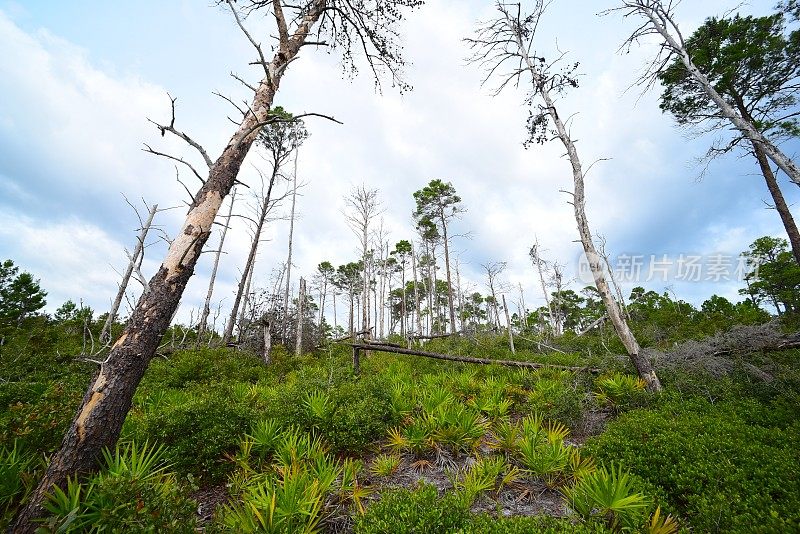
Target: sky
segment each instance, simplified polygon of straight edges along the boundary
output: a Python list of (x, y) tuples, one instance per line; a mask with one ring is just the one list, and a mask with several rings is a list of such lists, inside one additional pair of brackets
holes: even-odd
[[(201, 143), (214, 160), (236, 128), (229, 120), (237, 112), (214, 91), (241, 102), (249, 93), (230, 73), (258, 82), (254, 51), (230, 14), (210, 0), (112, 2), (33, 0), (23, 2), (0, 0), (0, 233), (0, 254), (41, 280), (51, 312), (68, 298), (106, 312), (136, 238), (138, 221), (126, 198), (142, 212), (156, 202), (162, 209), (155, 218), (161, 232), (174, 236), (184, 219), (187, 194), (177, 182), (173, 163), (143, 152), (143, 143), (203, 165), (197, 154), (177, 140), (162, 136), (147, 119), (169, 123), (169, 95), (177, 98), (176, 126)], [(298, 179), (305, 184), (298, 199), (292, 272), (310, 279), (321, 260), (338, 265), (357, 259), (359, 242), (344, 222), (345, 196), (357, 184), (380, 191), (384, 223), (392, 242), (413, 238), (413, 193), (435, 177), (453, 183), (466, 210), (453, 224), (453, 255), (459, 260), (463, 287), (486, 293), (481, 264), (507, 261), (502, 278), (510, 300), (517, 301), (521, 284), (528, 309), (545, 303), (527, 252), (537, 238), (546, 258), (563, 263), (573, 290), (582, 289), (578, 235), (566, 190), (572, 187), (570, 167), (557, 143), (523, 148), (528, 111), (524, 91), (511, 89), (494, 95), (495, 84), (482, 85), (482, 69), (465, 61), (470, 53), (463, 40), (492, 13), (492, 1), (432, 0), (407, 16), (400, 30), (406, 60), (405, 78), (414, 88), (403, 95), (386, 83), (379, 92), (364, 67), (355, 79), (344, 76), (337, 52), (307, 48), (288, 69), (275, 102), (294, 113), (313, 112), (334, 116), (342, 125), (310, 117), (306, 124), (311, 134), (298, 155)], [(600, 159), (587, 176), (587, 213), (594, 233), (604, 236), (615, 267), (624, 268), (624, 290), (640, 285), (699, 304), (714, 293), (739, 301), (738, 256), (757, 236), (784, 235), (777, 213), (764, 205), (770, 196), (753, 159), (733, 154), (713, 162), (702, 176), (697, 161), (713, 139), (691, 137), (658, 109), (659, 88), (646, 92), (631, 86), (657, 46), (651, 41), (622, 54), (617, 49), (636, 23), (616, 15), (598, 16), (613, 0), (580, 3), (556, 0), (541, 25), (537, 45), (547, 54), (559, 49), (580, 64), (580, 86), (558, 101), (562, 115), (573, 115), (572, 130), (585, 166)], [(213, 302), (225, 314), (249, 249), (248, 223), (237, 217), (226, 242)], [(254, 275), (255, 287), (267, 287), (274, 272), (286, 260), (288, 221), (276, 220), (268, 223)], [(203, 303), (214, 255), (207, 253), (201, 259), (183, 297), (178, 319), (186, 323)], [(739, 4), (730, 0), (680, 3), (676, 18), (687, 35), (709, 16), (720, 15)], [(155, 273), (166, 249), (154, 231), (142, 267), (146, 277)], [(258, 153), (252, 152), (239, 179), (257, 185), (257, 168), (270, 170)], [(274, 31), (265, 17), (252, 16), (245, 24), (265, 44)], [(741, 13), (768, 14), (775, 0), (752, 1), (738, 8)], [(781, 175), (781, 183), (790, 205), (800, 199), (799, 190)], [(703, 264), (699, 278), (678, 268), (692, 261)], [(241, 189), (235, 212), (245, 214), (250, 193)], [(200, 183), (182, 168), (181, 179), (193, 190)], [(796, 142), (782, 147), (793, 158), (800, 148)], [(214, 249), (220, 237), (213, 235), (207, 248)]]

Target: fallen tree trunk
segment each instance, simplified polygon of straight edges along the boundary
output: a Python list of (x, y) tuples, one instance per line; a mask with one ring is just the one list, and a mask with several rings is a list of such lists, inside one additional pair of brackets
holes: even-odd
[(411, 339), (422, 340), (428, 340), (432, 339), (445, 338), (459, 335), (461, 332), (455, 332), (451, 333), (440, 334), (424, 335), (418, 335), (410, 336)]
[(470, 357), (449, 355), (403, 348), (377, 344), (354, 343), (349, 345), (355, 350), (370, 350), (384, 352), (418, 356), (455, 362), (480, 364), (487, 365), (495, 364), (509, 367), (528, 368), (536, 369), (541, 368), (550, 368), (574, 371), (586, 371), (595, 374), (602, 372), (600, 369), (585, 367), (567, 366), (534, 362), (506, 360), (497, 360), (485, 358), (474, 358)]

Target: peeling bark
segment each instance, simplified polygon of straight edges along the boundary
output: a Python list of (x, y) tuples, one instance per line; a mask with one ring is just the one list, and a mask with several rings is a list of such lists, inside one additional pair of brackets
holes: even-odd
[(326, 0), (317, 0), (305, 14), (294, 35), (283, 43), (267, 67), (270, 74), (261, 81), (256, 91), (250, 108), (217, 160), (210, 167), (207, 179), (194, 198), (180, 232), (171, 244), (162, 265), (149, 282), (150, 291), (140, 299), (122, 335), (115, 343), (84, 397), (81, 406), (63, 439), (60, 449), (52, 457), (45, 473), (27, 503), (19, 512), (10, 528), (12, 532), (33, 533), (39, 525), (35, 521), (44, 515), (43, 500), (53, 486), (65, 487), (68, 477), (87, 474), (95, 469), (103, 448), (113, 446), (117, 440), (137, 387), (177, 307), (203, 248), (210, 235), (213, 223), (223, 201), (233, 188), (241, 166), (269, 112), (286, 67), (298, 54), (312, 27), (323, 13)]

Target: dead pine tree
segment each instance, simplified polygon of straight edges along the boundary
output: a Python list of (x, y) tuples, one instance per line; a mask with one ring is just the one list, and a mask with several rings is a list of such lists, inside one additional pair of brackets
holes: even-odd
[[(262, 70), (261, 79), (254, 85), (242, 80), (252, 92), (252, 98), (245, 109), (240, 106), (241, 116), (232, 135), (217, 159), (213, 160), (199, 143), (175, 127), (175, 117), (166, 125), (157, 125), (162, 135), (171, 134), (182, 139), (199, 154), (208, 169), (201, 173), (186, 158), (171, 156), (192, 168), (201, 185), (194, 196), (180, 230), (170, 246), (161, 266), (149, 282), (150, 291), (139, 300), (122, 334), (113, 345), (107, 358), (92, 381), (58, 451), (51, 456), (47, 469), (25, 505), (21, 507), (10, 528), (13, 532), (32, 533), (41, 525), (36, 521), (44, 515), (43, 501), (54, 485), (64, 488), (69, 477), (87, 474), (95, 469), (103, 447), (113, 447), (117, 440), (137, 387), (177, 307), (203, 248), (210, 235), (213, 223), (223, 201), (237, 181), (240, 168), (261, 128), (276, 120), (270, 113), (274, 98), (291, 62), (295, 61), (305, 44), (343, 49), (345, 68), (354, 69), (353, 58), (364, 57), (373, 74), (390, 77), (394, 86), (404, 87), (401, 77), (402, 59), (398, 42), (398, 26), (406, 9), (422, 5), (421, 0), (375, 0), (355, 3), (343, 0), (301, 0), (291, 5), (280, 2), (247, 1), (253, 12), (269, 12), (275, 22), (274, 56), (268, 61), (261, 45), (247, 30), (241, 15), (233, 0), (227, 0), (236, 21), (257, 52), (255, 64)], [(353, 54), (354, 47), (368, 51), (363, 55)]]
[(196, 343), (198, 347), (202, 343), (202, 339), (205, 335), (208, 327), (208, 318), (210, 314), (212, 297), (220, 260), (228, 230), (230, 227), (230, 221), (233, 214), (233, 209), (236, 197), (236, 188), (234, 187), (230, 195), (231, 200), (228, 213), (224, 220), (220, 236), (220, 241), (215, 254), (207, 292), (198, 325), (198, 330)]
[[(369, 332), (369, 285), (370, 281), (368, 265), (370, 261), (370, 226), (373, 219), (382, 212), (381, 204), (378, 195), (378, 189), (368, 189), (364, 184), (352, 188), (345, 200), (346, 205), (345, 218), (348, 225), (359, 240), (360, 252), (362, 259), (362, 299), (361, 306), (362, 318), (361, 331)], [(369, 333), (365, 333), (365, 338), (369, 338)]]
[(530, 249), (529, 254), (532, 262), (537, 269), (542, 290), (548, 311), (550, 322), (553, 329), (553, 334), (558, 337), (561, 333), (559, 327), (559, 323), (556, 318), (545, 281), (544, 274), (546, 267), (546, 262), (541, 256), (541, 251), (537, 237), (534, 244)]
[(284, 294), (284, 302), (285, 318), (283, 326), (283, 338), (286, 338), (288, 330), (288, 310), (291, 285), (291, 274), (293, 247), (294, 229), (295, 221), (297, 190), (298, 186), (297, 181), (297, 151), (295, 151), (291, 206), (290, 215), (290, 223), (288, 237), (288, 248), (286, 266), (286, 276)]
[(617, 333), (639, 375), (646, 383), (649, 391), (660, 391), (662, 387), (650, 361), (641, 354), (641, 349), (610, 290), (604, 271), (603, 261), (594, 244), (585, 210), (584, 172), (575, 143), (570, 134), (567, 125), (558, 110), (556, 98), (566, 90), (579, 86), (576, 72), (578, 64), (564, 64), (564, 53), (556, 54), (554, 60), (548, 61), (534, 46), (537, 30), (549, 1), (536, 0), (531, 13), (523, 13), (520, 4), (496, 3), (497, 17), (485, 23), (479, 28), (475, 37), (467, 39), (474, 52), (472, 60), (487, 68), (487, 80), (507, 64), (510, 69), (499, 83), (498, 92), (509, 84), (530, 83), (528, 101), (532, 107), (528, 121), (528, 138), (525, 146), (536, 143), (541, 144), (557, 138), (564, 147), (571, 165), (574, 185), (572, 204), (580, 238), (595, 284)]
[(119, 285), (119, 288), (100, 334), (100, 341), (104, 343), (110, 342), (111, 328), (117, 315), (131, 277), (136, 267), (141, 265), (144, 256), (145, 240), (152, 224), (154, 218), (158, 210), (158, 205), (156, 204), (149, 208), (147, 219), (143, 221), (142, 220), (137, 209), (126, 199), (126, 201), (134, 210), (140, 223), (140, 232), (137, 238), (137, 242), (132, 255), (129, 255), (129, 262), (125, 272)]
[(498, 332), (500, 330), (500, 324), (498, 302), (496, 295), (497, 283), (497, 278), (502, 271), (506, 269), (506, 262), (491, 262), (486, 264), (481, 264), (486, 274), (486, 286), (489, 288), (492, 300), (491, 305), (494, 316), (494, 325)]
[(244, 271), (239, 283), (229, 319), (223, 337), (223, 344), (231, 342), (238, 314), (244, 317), (246, 304), (241, 306), (242, 300), (246, 300), (263, 231), (270, 210), (282, 199), (272, 199), (273, 191), (277, 180), (284, 177), (281, 171), (292, 153), (295, 153), (307, 137), (308, 133), (302, 120), (296, 118), (279, 106), (272, 110), (273, 115), (281, 119), (264, 126), (257, 139), (257, 146), (266, 152), (266, 160), (271, 167), (271, 171), (265, 191), (262, 177), (262, 190), (257, 196), (258, 208), (254, 219), (250, 219), (254, 226), (252, 240)]

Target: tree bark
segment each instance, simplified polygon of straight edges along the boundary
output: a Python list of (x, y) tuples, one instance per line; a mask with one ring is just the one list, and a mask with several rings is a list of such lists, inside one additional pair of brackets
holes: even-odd
[(239, 343), (243, 339), (244, 329), (244, 323), (246, 316), (247, 309), (250, 299), (250, 291), (254, 269), (255, 260), (250, 266), (250, 268), (247, 274), (247, 279), (243, 294), (239, 313), (238, 322), (237, 340)]
[(235, 187), (231, 193), (231, 204), (221, 233), (219, 247), (215, 254), (215, 259), (213, 265), (206, 297), (199, 322), (197, 340), (197, 347), (201, 343), (201, 339), (206, 334), (208, 317), (210, 313), (210, 305), (219, 264), (227, 232), (230, 225), (236, 193)]
[[(780, 188), (775, 175), (770, 165), (763, 147), (751, 140), (751, 145), (753, 149), (753, 153), (758, 163), (774, 203), (776, 211), (778, 212), (787, 234), (795, 261), (800, 265), (800, 233)], [(742, 116), (752, 122), (751, 118), (748, 111), (739, 95), (735, 95), (737, 107)]]
[(502, 296), (503, 307), (505, 312), (505, 316), (507, 324), (507, 330), (509, 341), (510, 349), (512, 354), (516, 354), (514, 343), (512, 328), (510, 317), (504, 293)]
[(371, 350), (377, 352), (384, 352), (418, 356), (448, 361), (489, 365), (500, 365), (510, 367), (538, 369), (541, 368), (549, 368), (566, 370), (579, 372), (584, 371), (595, 374), (599, 374), (601, 370), (596, 368), (569, 366), (514, 360), (500, 360), (485, 358), (476, 358), (463, 356), (459, 356), (402, 348), (379, 344), (359, 343), (350, 344), (354, 350)]
[(584, 179), (581, 165), (576, 148), (556, 110), (555, 105), (547, 91), (540, 91), (549, 110), (550, 115), (554, 122), (559, 136), (567, 151), (573, 169), (574, 187), (573, 206), (580, 237), (596, 286), (605, 305), (609, 316), (640, 378), (644, 380), (649, 391), (657, 392), (663, 389), (660, 382), (650, 361), (642, 355), (640, 347), (622, 314), (618, 305), (611, 294), (603, 270), (602, 258), (596, 251), (585, 211)]
[(124, 298), (128, 283), (133, 272), (137, 262), (144, 251), (144, 243), (155, 215), (157, 211), (158, 205), (154, 204), (150, 210), (146, 221), (140, 231), (135, 249), (119, 287), (118, 291), (100, 335), (100, 341), (104, 343), (110, 340), (111, 328), (116, 317), (123, 298)]
[(233, 187), (242, 164), (268, 114), (286, 67), (297, 55), (315, 23), (324, 11), (326, 0), (316, 0), (305, 14), (293, 36), (282, 43), (267, 67), (270, 73), (259, 84), (250, 107), (253, 111), (247, 113), (219, 157), (210, 167), (207, 179), (194, 198), (180, 232), (171, 244), (165, 258), (158, 271), (149, 282), (150, 291), (139, 300), (122, 334), (117, 340), (88, 389), (58, 451), (52, 456), (47, 470), (25, 506), (21, 508), (10, 528), (12, 532), (33, 533), (39, 525), (35, 521), (44, 515), (43, 500), (53, 486), (65, 487), (69, 476), (83, 475), (95, 469), (103, 447), (112, 447), (117, 440), (137, 387), (178, 305), (204, 246), (210, 235), (213, 223), (224, 199)]
[(764, 151), (757, 143), (752, 143), (755, 155), (760, 167), (770, 193), (788, 236), (794, 258), (796, 262), (800, 265), (800, 233), (789, 208), (781, 191), (775, 175), (772, 170), (768, 160)]
[(538, 238), (537, 236), (535, 244), (535, 251), (536, 249), (535, 260), (544, 297), (548, 310), (551, 324), (554, 330), (553, 334), (556, 336), (560, 335), (559, 323), (556, 319), (545, 282), (542, 266), (542, 261), (539, 249)]
[(303, 332), (306, 294), (306, 281), (301, 277), (299, 281), (299, 290), (297, 307), (296, 345), (295, 343), (295, 356), (302, 356)]

